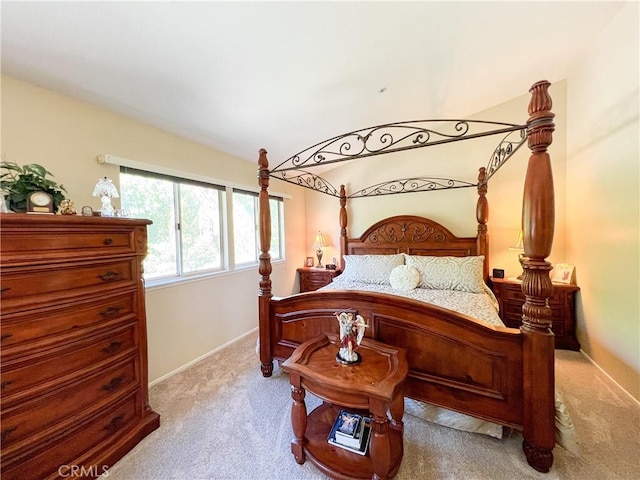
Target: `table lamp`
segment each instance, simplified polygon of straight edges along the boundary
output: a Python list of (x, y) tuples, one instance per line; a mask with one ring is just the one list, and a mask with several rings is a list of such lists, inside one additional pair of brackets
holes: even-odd
[(111, 203), (111, 198), (120, 198), (116, 188), (111, 179), (104, 177), (98, 180), (93, 192), (93, 196), (97, 197), (101, 197), (102, 206), (100, 210), (99, 210), (102, 217), (114, 217), (116, 212)]
[(316, 254), (318, 262), (315, 268), (322, 268), (321, 260), (323, 255), (323, 251), (322, 248), (328, 245), (323, 234), (318, 230), (313, 246), (316, 250)]

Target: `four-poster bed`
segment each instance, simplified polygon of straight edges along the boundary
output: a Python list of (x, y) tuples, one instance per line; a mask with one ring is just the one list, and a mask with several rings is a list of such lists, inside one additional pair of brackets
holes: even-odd
[[(552, 267), (546, 259), (550, 254), (554, 229), (554, 194), (550, 158), (547, 152), (554, 128), (548, 82), (542, 81), (531, 86), (528, 121), (523, 125), (490, 122), (454, 121), (438, 122), (439, 131), (418, 121), (384, 125), (333, 138), (295, 155), (274, 169), (269, 169), (265, 150), (261, 150), (258, 162), (260, 191), (259, 323), (261, 368), (264, 376), (272, 375), (273, 359), (286, 360), (298, 345), (324, 332), (336, 332), (335, 311), (356, 311), (370, 323), (366, 335), (376, 340), (406, 349), (410, 369), (404, 392), (405, 396), (521, 430), (524, 438), (523, 448), (530, 466), (545, 473), (552, 466), (555, 435), (554, 339), (551, 330), (551, 311), (547, 301), (553, 291), (549, 273)], [(271, 222), (269, 212), (268, 187), (271, 176), (340, 198), (340, 247), (343, 266), (345, 256), (388, 255), (400, 254), (419, 262), (418, 256), (437, 257), (476, 257), (483, 260), (482, 277), (488, 282), (487, 181), (526, 140), (531, 151), (524, 186), (522, 217), (525, 257), (522, 287), (525, 298), (522, 327), (518, 329), (490, 325), (455, 311), (386, 293), (342, 290), (323, 290), (276, 298), (272, 296), (270, 250)], [(480, 169), (477, 183), (437, 178), (416, 178), (396, 180), (366, 188), (347, 196), (343, 185), (338, 190), (318, 176), (301, 168), (498, 134), (505, 135), (493, 154), (488, 166)], [(420, 217), (402, 215), (379, 221), (357, 238), (348, 238), (346, 205), (349, 198), (466, 187), (477, 188), (477, 236), (460, 239), (439, 223)], [(450, 125), (453, 132), (441, 132)]]

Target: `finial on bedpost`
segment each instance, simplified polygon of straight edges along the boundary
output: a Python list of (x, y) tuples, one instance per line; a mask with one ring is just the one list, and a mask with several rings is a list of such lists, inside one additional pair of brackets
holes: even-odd
[(346, 190), (344, 185), (340, 185), (340, 212), (339, 216), (340, 228), (340, 266), (342, 270), (344, 266), (344, 261), (343, 256), (347, 254), (346, 248), (347, 242), (347, 216), (346, 203), (347, 199), (346, 194)]
[(478, 191), (478, 196), (476, 212), (476, 216), (478, 224), (477, 231), (477, 255), (484, 255), (485, 259), (483, 269), (483, 275), (486, 282), (489, 278), (489, 250), (486, 248), (488, 240), (488, 229), (487, 225), (489, 212), (489, 207), (486, 195), (488, 190), (488, 186), (486, 176), (486, 168), (482, 166), (479, 170), (477, 187)]
[(271, 258), (269, 251), (271, 242), (271, 222), (268, 191), (269, 181), (269, 172), (267, 154), (266, 149), (260, 149), (258, 163), (258, 182), (260, 187), (259, 198), (259, 218), (260, 250), (258, 271), (260, 276), (259, 289), (259, 336), (261, 369), (264, 377), (272, 376), (273, 366), (273, 361), (270, 348), (269, 307), (269, 302), (272, 296), (272, 283), (270, 277), (272, 271)]
[(551, 143), (554, 128), (551, 97), (548, 93), (550, 82), (542, 81), (533, 85), (529, 91), (532, 95), (528, 110), (530, 116), (527, 123), (528, 145), (531, 151), (524, 187), (522, 214), (522, 226), (524, 246), (524, 276), (521, 287), (526, 300), (522, 308), (524, 355), (523, 362), (525, 379), (523, 421), (523, 449), (528, 461), (533, 468), (542, 472), (548, 472), (553, 462), (553, 450), (555, 443), (555, 391), (554, 364), (554, 338), (551, 328), (552, 313), (548, 301), (553, 289), (549, 274), (553, 266), (545, 259), (550, 255), (553, 241), (555, 217), (553, 178), (550, 157), (546, 150)]

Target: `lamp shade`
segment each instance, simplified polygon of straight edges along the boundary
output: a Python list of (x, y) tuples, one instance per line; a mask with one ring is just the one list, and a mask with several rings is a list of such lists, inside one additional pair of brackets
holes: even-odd
[(315, 248), (319, 248), (323, 247), (328, 246), (328, 244), (323, 234), (319, 231), (316, 235), (315, 240), (313, 246)]
[(524, 250), (523, 239), (523, 235), (522, 231), (519, 231), (516, 239), (514, 243), (510, 248), (509, 246), (509, 250), (514, 251), (522, 251)]
[(93, 196), (99, 197), (120, 198), (116, 188), (111, 179), (104, 177), (99, 179), (95, 187), (94, 186)]

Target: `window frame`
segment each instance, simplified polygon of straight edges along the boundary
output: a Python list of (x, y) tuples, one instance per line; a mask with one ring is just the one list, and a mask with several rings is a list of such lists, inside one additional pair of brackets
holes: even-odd
[[(222, 240), (225, 250), (223, 268), (209, 273), (179, 277), (174, 276), (160, 280), (145, 280), (145, 289), (170, 287), (175, 284), (192, 282), (216, 276), (232, 274), (255, 267), (257, 264), (250, 264), (239, 266), (234, 265), (230, 259), (233, 255), (232, 220), (232, 189), (235, 188), (249, 192), (259, 193), (259, 187), (249, 186), (217, 178), (169, 168), (108, 154), (101, 154), (96, 158), (99, 165), (114, 165), (120, 167), (127, 167), (134, 170), (170, 176), (180, 179), (199, 181), (208, 184), (224, 186), (226, 193), (223, 197), (223, 210), (224, 218), (222, 225), (224, 233)], [(285, 236), (286, 228), (285, 221), (286, 215), (285, 200), (293, 198), (290, 194), (272, 191), (269, 199), (275, 199), (279, 201), (280, 255), (279, 259), (271, 259), (273, 265), (287, 262)], [(120, 183), (118, 178), (118, 188)]]
[[(272, 233), (271, 238), (272, 244), (269, 252), (272, 256), (272, 260), (276, 262), (286, 260), (285, 255), (285, 244), (284, 240), (285, 236), (284, 227), (284, 198), (276, 195), (269, 195), (269, 205), (271, 216)], [(261, 251), (259, 224), (260, 220), (259, 211), (259, 193), (240, 188), (232, 188), (232, 203), (235, 207), (236, 203), (233, 199), (234, 194), (246, 195), (253, 198), (254, 225), (253, 232), (256, 249), (252, 260), (240, 263), (234, 263), (237, 268), (246, 268), (258, 264)], [(277, 212), (277, 224), (279, 241), (277, 246), (278, 252), (278, 256), (273, 256), (272, 252), (273, 244), (273, 236), (274, 221), (272, 207), (272, 201), (276, 202)], [(235, 226), (236, 218), (234, 214), (233, 218), (234, 228), (233, 234), (234, 262), (235, 262), (236, 237)]]
[[(174, 224), (173, 228), (175, 256), (175, 272), (161, 275), (151, 278), (145, 278), (145, 283), (151, 286), (166, 283), (205, 276), (226, 270), (228, 263), (228, 258), (225, 246), (226, 231), (226, 186), (160, 173), (120, 165), (120, 175), (124, 174), (135, 175), (143, 177), (170, 181), (172, 185), (172, 203), (174, 215)], [(216, 191), (218, 196), (219, 246), (220, 266), (211, 268), (204, 268), (185, 272), (184, 259), (184, 241), (183, 237), (184, 231), (183, 225), (182, 198), (183, 193), (180, 188), (184, 185), (201, 187)]]

